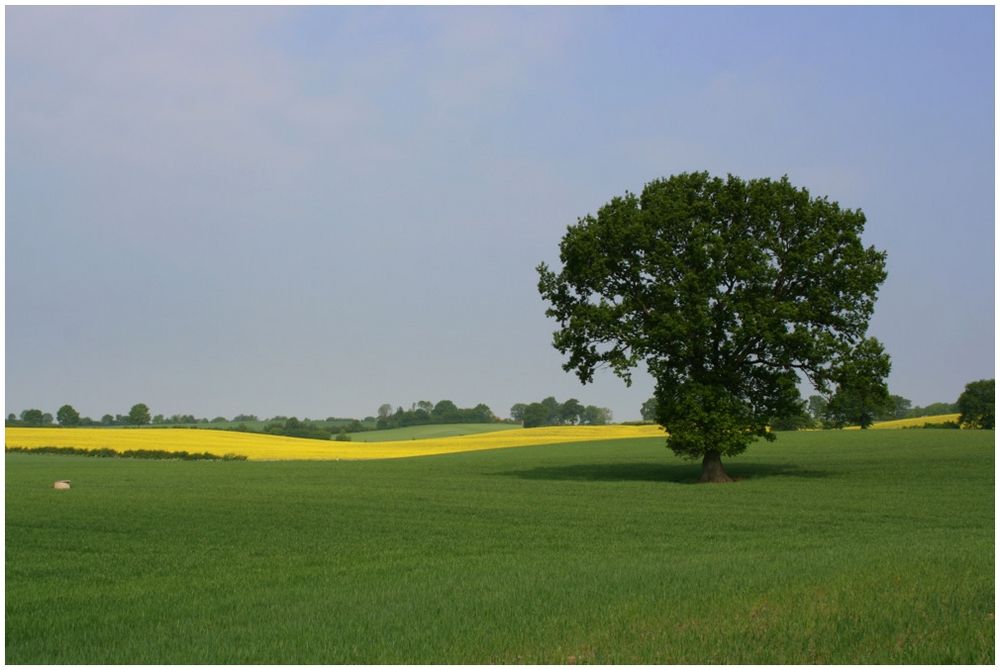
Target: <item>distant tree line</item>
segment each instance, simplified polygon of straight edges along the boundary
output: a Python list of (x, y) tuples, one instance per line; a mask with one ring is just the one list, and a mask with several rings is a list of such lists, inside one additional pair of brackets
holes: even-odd
[(12, 413), (8, 414), (5, 424), (9, 426), (26, 426), (37, 427), (54, 426), (56, 422), (63, 427), (98, 426), (139, 426), (149, 424), (151, 420), (148, 407), (143, 402), (132, 406), (127, 415), (114, 415), (106, 414), (98, 421), (80, 415), (78, 411), (69, 404), (61, 406), (57, 411), (55, 418), (50, 414), (38, 409), (28, 409), (21, 412), (19, 416)]
[[(278, 416), (262, 422), (254, 414), (237, 414), (231, 421), (221, 416), (212, 419), (196, 417), (192, 414), (156, 415), (151, 417), (148, 406), (143, 403), (137, 403), (124, 415), (105, 414), (98, 421), (82, 415), (73, 407), (67, 404), (60, 407), (55, 416), (38, 409), (23, 410), (19, 416), (12, 413), (8, 415), (5, 424), (9, 426), (50, 427), (106, 427), (121, 426), (130, 427), (153, 426), (204, 427), (245, 432), (262, 432), (272, 434), (321, 439), (329, 439), (353, 432), (373, 429), (373, 418), (367, 427), (356, 419), (338, 419), (330, 416), (324, 421)], [(262, 424), (251, 428), (247, 424)]]
[[(841, 428), (850, 424), (866, 428), (876, 421), (884, 421), (959, 413), (960, 419), (955, 423), (935, 424), (936, 427), (994, 428), (995, 419), (994, 402), (994, 379), (969, 382), (957, 401), (953, 403), (937, 402), (924, 407), (914, 406), (910, 400), (900, 395), (868, 393), (857, 390), (838, 389), (830, 398), (812, 394), (807, 400), (799, 399), (799, 411), (790, 416), (772, 420), (771, 430), (793, 430), (815, 428)], [(647, 421), (656, 421), (656, 398), (651, 398), (641, 405), (641, 417)]]
[[(295, 417), (275, 417), (265, 424), (260, 432), (268, 434), (302, 438), (326, 440), (334, 439), (344, 441), (350, 440), (349, 433), (370, 430), (357, 420), (352, 420), (335, 424), (336, 419), (329, 419), (323, 422), (306, 419), (300, 420)], [(243, 422), (239, 426), (229, 429), (244, 432), (251, 432)]]
[(499, 421), (488, 406), (481, 403), (471, 408), (459, 408), (452, 400), (441, 400), (436, 403), (430, 401), (422, 400), (411, 404), (410, 410), (404, 410), (401, 405), (394, 410), (390, 404), (382, 404), (377, 411), (376, 427), (381, 430), (419, 425), (456, 423), (491, 423)]
[(514, 421), (521, 422), (524, 428), (555, 425), (604, 425), (612, 421), (612, 413), (610, 409), (590, 405), (584, 406), (577, 399), (572, 398), (562, 403), (558, 402), (555, 397), (549, 396), (541, 401), (526, 404), (518, 403), (512, 406), (510, 412), (511, 417)]

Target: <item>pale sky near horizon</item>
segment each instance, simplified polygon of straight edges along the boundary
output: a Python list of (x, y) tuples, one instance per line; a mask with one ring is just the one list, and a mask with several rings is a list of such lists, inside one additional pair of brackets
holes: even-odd
[(653, 384), (644, 372), (630, 389), (608, 371), (582, 387), (551, 345), (552, 323), (536, 290), (538, 262), (558, 265), (558, 243), (567, 226), (613, 197), (675, 172), (701, 170), (750, 178), (780, 176), (867, 215), (865, 242), (888, 252), (888, 272), (870, 329), (894, 359), (889, 389), (919, 405), (956, 399), (968, 381), (994, 377), (994, 7), (298, 7), (6, 7), (6, 413), (35, 407), (52, 413), (65, 402), (94, 419), (144, 401), (154, 414), (372, 416), (380, 404), (449, 399), (464, 407), (483, 402), (504, 417), (512, 404), (554, 396), (612, 408), (616, 420), (635, 419)]

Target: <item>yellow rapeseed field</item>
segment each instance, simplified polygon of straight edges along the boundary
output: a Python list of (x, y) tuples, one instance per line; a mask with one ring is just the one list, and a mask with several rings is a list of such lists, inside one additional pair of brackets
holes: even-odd
[[(9, 427), (5, 429), (5, 446), (31, 449), (49, 446), (97, 450), (107, 448), (118, 452), (141, 449), (221, 455), (234, 454), (253, 460), (352, 460), (398, 458), (583, 441), (656, 437), (663, 437), (667, 434), (658, 426), (609, 425), (605, 426), (559, 426), (512, 430), (439, 438), (361, 443), (316, 440), (222, 430), (146, 428), (138, 429), (116, 428), (39, 428)], [(896, 429), (958, 420), (960, 414), (948, 414), (874, 423), (871, 429)]]
[[(894, 429), (915, 427), (919, 427), (925, 424), (936, 424), (950, 422), (958, 422), (960, 415), (958, 412), (953, 414), (946, 414), (894, 420), (877, 422), (871, 425), (869, 429)], [(847, 427), (847, 429), (859, 430), (857, 426)]]
[(221, 456), (234, 453), (252, 460), (344, 460), (397, 458), (580, 441), (666, 436), (661, 427), (648, 425), (638, 426), (611, 425), (607, 426), (565, 426), (510, 430), (451, 437), (402, 441), (357, 443), (306, 439), (249, 433), (199, 429), (174, 429), (40, 428), (6, 427), (5, 444), (9, 447), (36, 448), (48, 446), (94, 449), (109, 448), (119, 452), (139, 449), (209, 453)]

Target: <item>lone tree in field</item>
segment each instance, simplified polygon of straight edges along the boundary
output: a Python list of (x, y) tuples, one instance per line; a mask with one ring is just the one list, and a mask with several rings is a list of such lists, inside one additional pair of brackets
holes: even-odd
[(701, 481), (730, 481), (720, 457), (742, 453), (756, 437), (774, 439), (767, 422), (799, 412), (798, 374), (802, 374), (822, 393), (846, 389), (862, 380), (866, 388), (883, 386), (889, 360), (878, 341), (865, 336), (879, 286), (885, 279), (885, 253), (861, 245), (865, 216), (795, 187), (787, 180), (720, 178), (693, 172), (648, 183), (639, 197), (627, 192), (569, 227), (560, 245), (561, 270), (555, 273), (543, 263), (538, 266), (540, 294), (549, 304), (546, 314), (559, 322), (553, 345), (568, 358), (563, 369), (576, 372), (582, 383), (591, 382), (596, 368), (609, 367), (629, 385), (633, 368), (644, 362), (655, 381), (656, 419), (669, 431), (667, 445), (681, 457), (702, 459)]
[(127, 421), (129, 425), (138, 426), (149, 424), (151, 420), (150, 412), (148, 406), (142, 403), (139, 403), (132, 406), (127, 417)]

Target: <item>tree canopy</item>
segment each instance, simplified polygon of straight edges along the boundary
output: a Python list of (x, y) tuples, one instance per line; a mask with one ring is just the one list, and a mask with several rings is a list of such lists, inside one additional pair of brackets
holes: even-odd
[(544, 262), (538, 266), (540, 294), (549, 305), (545, 313), (559, 323), (552, 344), (568, 358), (563, 367), (589, 384), (598, 368), (609, 368), (629, 384), (633, 368), (644, 363), (655, 381), (656, 419), (669, 431), (668, 446), (681, 456), (702, 459), (704, 481), (728, 481), (720, 456), (742, 453), (756, 437), (774, 439), (766, 427), (771, 419), (801, 412), (797, 383), (801, 373), (822, 393), (859, 384), (868, 390), (883, 384), (889, 361), (879, 342), (866, 334), (879, 286), (885, 279), (885, 253), (861, 244), (865, 215), (793, 186), (787, 178), (743, 180), (731, 175), (724, 179), (703, 172), (681, 174), (647, 183), (640, 196), (626, 192), (569, 227), (560, 244), (561, 270), (553, 271)]
[(609, 423), (612, 419), (612, 413), (610, 409), (589, 405), (585, 406), (573, 397), (561, 404), (554, 396), (549, 396), (541, 401), (528, 404), (518, 403), (511, 407), (511, 416), (514, 420), (521, 421), (525, 428), (555, 425), (585, 425), (603, 425)]
[(143, 403), (138, 403), (132, 406), (127, 417), (127, 423), (130, 425), (144, 425), (149, 424), (151, 420), (150, 411), (147, 405)]
[(81, 418), (79, 412), (69, 404), (65, 404), (57, 410), (56, 419), (61, 426), (76, 426), (81, 424)]
[(995, 422), (995, 379), (972, 381), (965, 388), (958, 400), (958, 406), (961, 413), (959, 423), (967, 427), (990, 429), (994, 428)]

